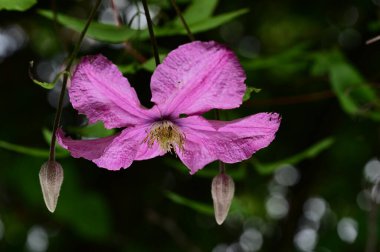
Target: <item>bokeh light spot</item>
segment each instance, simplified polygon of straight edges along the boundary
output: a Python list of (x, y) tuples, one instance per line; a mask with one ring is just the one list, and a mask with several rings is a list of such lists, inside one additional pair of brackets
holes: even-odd
[[(144, 13), (144, 9), (142, 3), (138, 2), (139, 3), (130, 3), (124, 12), (124, 17), (126, 21), (130, 26), (130, 28), (137, 30), (142, 30), (147, 29), (147, 23), (146, 18)], [(150, 15), (154, 22), (160, 10), (159, 6), (153, 5), (149, 5), (148, 7)]]
[(296, 184), (299, 180), (300, 176), (298, 171), (294, 166), (290, 165), (285, 165), (280, 168), (281, 169), (276, 170), (274, 177), (277, 183), (284, 186), (292, 186)]
[(317, 241), (318, 236), (315, 230), (310, 228), (304, 228), (306, 229), (302, 229), (295, 235), (294, 239), (294, 243), (299, 250), (307, 252), (311, 251), (315, 248)]
[(320, 220), (324, 215), (326, 211), (327, 207), (325, 200), (321, 198), (317, 197), (313, 198), (311, 198), (306, 201), (303, 208), (305, 217), (315, 222), (319, 222)]
[(43, 252), (47, 250), (49, 244), (48, 235), (44, 228), (43, 228), (39, 226), (34, 226), (28, 231), (26, 245), (28, 251), (35, 252)]
[(253, 251), (258, 251), (261, 249), (263, 242), (263, 237), (261, 233), (261, 232), (256, 229), (252, 228), (248, 228), (250, 229), (245, 230), (241, 236), (240, 235), (240, 240), (239, 240), (241, 248), (245, 251), (250, 251), (255, 252)]
[(380, 161), (377, 159), (371, 159), (365, 164), (364, 171), (365, 178), (370, 182), (375, 183), (378, 178), (380, 178)]
[(242, 23), (237, 21), (233, 21), (220, 27), (220, 34), (223, 40), (225, 40), (227, 43), (232, 44), (237, 43), (241, 38), (243, 34), (244, 30), (243, 24)]
[(337, 231), (340, 238), (344, 241), (348, 243), (352, 243), (356, 240), (358, 233), (358, 222), (351, 218), (342, 218), (339, 222), (337, 226)]
[(3, 29), (1, 27), (0, 30), (0, 62), (7, 57), (10, 56), (17, 51), (23, 47), (26, 43), (28, 39), (27, 35), (21, 27), (17, 25), (13, 25)]
[(238, 50), (241, 55), (248, 58), (253, 58), (257, 57), (260, 51), (260, 42), (256, 37), (250, 36), (245, 36), (239, 41)]
[(267, 200), (265, 205), (266, 209), (267, 212), (270, 217), (274, 219), (280, 219), (286, 216), (289, 210), (289, 205), (286, 199), (283, 197), (279, 195), (275, 195), (273, 196), (272, 196)]
[(361, 35), (357, 30), (350, 28), (349, 28), (340, 32), (340, 33), (338, 37), (338, 41), (341, 46), (347, 49), (351, 49), (359, 45), (360, 45), (361, 41), (362, 40)]

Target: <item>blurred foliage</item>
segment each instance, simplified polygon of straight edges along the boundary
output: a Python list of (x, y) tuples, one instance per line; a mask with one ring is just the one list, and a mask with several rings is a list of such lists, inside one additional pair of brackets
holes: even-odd
[(62, 76), (62, 75), (66, 74), (69, 75), (71, 74), (65, 71), (61, 72), (57, 74), (52, 82), (46, 82), (40, 81), (34, 78), (32, 73), (31, 71), (32, 67), (33, 69), (34, 63), (33, 61), (30, 61), (30, 65), (29, 74), (31, 80), (36, 84), (46, 89), (52, 89), (56, 86), (55, 85)]
[(270, 174), (274, 172), (275, 170), (280, 168), (284, 165), (296, 165), (303, 161), (307, 159), (313, 158), (317, 156), (323, 151), (329, 148), (334, 143), (334, 139), (332, 138), (326, 138), (299, 153), (298, 153), (293, 156), (284, 159), (279, 161), (277, 161), (270, 163), (260, 163), (258, 160), (252, 159), (252, 162), (255, 167), (259, 173), (264, 174)]
[(37, 3), (37, 0), (0, 0), (0, 10), (4, 10), (3, 9), (7, 10), (24, 11), (30, 8)]
[[(367, 162), (379, 157), (380, 141), (379, 70), (380, 42), (365, 46), (365, 40), (377, 36), (380, 30), (379, 1), (321, 1), (307, 2), (299, 0), (272, 1), (178, 0), (178, 5), (198, 40), (215, 40), (225, 44), (237, 54), (247, 75), (247, 90), (241, 109), (220, 112), (222, 120), (231, 120), (258, 112), (279, 112), (282, 116), (281, 128), (273, 144), (240, 164), (227, 164), (227, 173), (235, 180), (236, 190), (229, 217), (221, 227), (216, 224), (213, 215), (210, 187), (212, 178), (220, 172), (216, 161), (191, 177), (187, 168), (173, 155), (134, 163), (128, 170), (113, 172), (98, 168), (89, 161), (71, 158), (66, 150), (57, 147), (57, 156), (65, 171), (65, 177), (56, 212), (51, 215), (45, 208), (38, 180), (39, 167), (47, 160), (53, 118), (61, 84), (60, 80), (66, 55), (71, 51), (94, 1), (0, 0), (0, 77), (4, 87), (0, 97), (1, 105), (0, 156), (2, 163), (0, 174), (0, 251), (284, 251), (364, 251), (369, 238), (380, 238), (380, 232), (369, 234), (369, 225), (380, 226), (380, 220), (375, 216), (376, 210), (368, 194), (372, 186), (367, 176), (378, 176), (379, 167)], [(80, 55), (102, 53), (115, 62), (136, 90), (144, 106), (151, 107), (149, 81), (155, 66), (147, 30), (132, 27), (133, 20), (142, 12), (137, 1), (116, 0), (123, 24), (116, 26), (110, 1), (104, 0), (95, 20), (91, 25)], [(186, 32), (168, 0), (148, 0), (153, 13), (161, 60), (173, 49), (188, 41)], [(116, 130), (108, 130), (100, 123), (91, 125), (66, 102), (61, 126), (74, 137), (97, 138), (115, 134)], [(129, 55), (125, 42), (143, 56), (144, 63)], [(27, 74), (31, 59), (34, 63), (31, 80)], [(54, 21), (54, 8), (57, 12), (57, 25)], [(49, 90), (36, 87), (32, 81)], [(215, 117), (212, 110), (206, 117)]]
[(355, 115), (367, 116), (375, 120), (380, 120), (379, 102), (379, 98), (377, 97), (376, 92), (371, 86), (367, 84), (364, 78), (350, 65), (346, 61), (338, 51), (327, 53), (315, 54), (316, 62), (311, 71), (316, 75), (328, 73), (330, 82), (333, 90), (338, 97), (342, 107), (347, 113)]
[(258, 93), (262, 90), (257, 88), (251, 87), (248, 86), (245, 93), (243, 97), (243, 102), (247, 101), (251, 98), (251, 94), (254, 93)]
[[(128, 27), (121, 26), (121, 27), (93, 22), (92, 23), (87, 33), (88, 36), (104, 42), (117, 43), (133, 39), (144, 40), (149, 39), (149, 34), (147, 30), (141, 31), (132, 30)], [(248, 12), (247, 8), (239, 10), (214, 16), (208, 16), (200, 20), (194, 18), (195, 22), (189, 22), (188, 24), (192, 32), (195, 33), (203, 32), (219, 26), (239, 16)], [(178, 22), (174, 21), (168, 23), (166, 26), (155, 29), (155, 34), (157, 37), (166, 36), (170, 36), (182, 34), (186, 34), (186, 30)], [(58, 14), (58, 22), (78, 32), (82, 30), (85, 24), (86, 20), (81, 20), (61, 14)], [(53, 19), (53, 12), (46, 10), (40, 10), (39, 14), (50, 19)], [(202, 1), (203, 3), (207, 3), (209, 1)]]

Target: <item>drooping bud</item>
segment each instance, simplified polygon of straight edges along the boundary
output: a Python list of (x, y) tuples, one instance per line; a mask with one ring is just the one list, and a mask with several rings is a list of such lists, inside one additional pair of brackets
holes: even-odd
[(232, 178), (226, 174), (222, 173), (216, 176), (215, 176), (212, 182), (212, 186), (211, 190), (213, 201), (215, 218), (217, 223), (220, 225), (224, 222), (228, 214), (234, 194), (235, 186)]
[(55, 211), (60, 191), (64, 176), (62, 166), (58, 162), (54, 161), (47, 161), (42, 165), (39, 173), (39, 177), (42, 191), (44, 200), (47, 207), (49, 211), (53, 213)]

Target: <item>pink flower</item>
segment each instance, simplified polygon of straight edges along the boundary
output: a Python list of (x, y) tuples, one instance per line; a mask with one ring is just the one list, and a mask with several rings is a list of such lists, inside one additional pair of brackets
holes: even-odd
[(155, 105), (150, 109), (144, 108), (140, 103), (135, 91), (114, 64), (101, 55), (84, 57), (74, 72), (69, 90), (70, 100), (75, 109), (89, 118), (90, 124), (102, 120), (106, 128), (124, 128), (120, 133), (109, 137), (91, 140), (75, 140), (65, 137), (63, 132), (59, 131), (57, 135), (60, 145), (69, 150), (74, 158), (82, 157), (92, 161), (99, 166), (111, 170), (116, 170), (129, 167), (134, 160), (143, 160), (163, 155), (173, 150), (193, 174), (209, 163), (218, 160), (228, 163), (235, 163), (249, 158), (257, 151), (269, 145), (274, 138), (280, 123), (280, 115), (273, 113), (261, 113), (228, 122), (213, 120), (207, 120), (200, 115), (212, 109), (230, 109), (240, 107), (246, 89), (245, 74), (233, 52), (214, 42), (201, 42), (197, 41), (183, 45), (171, 52), (153, 73), (151, 80), (152, 101)]

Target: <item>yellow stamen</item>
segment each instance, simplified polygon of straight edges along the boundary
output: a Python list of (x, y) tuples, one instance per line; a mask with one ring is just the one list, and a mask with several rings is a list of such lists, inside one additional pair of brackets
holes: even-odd
[(154, 142), (157, 142), (163, 151), (167, 152), (171, 152), (175, 150), (176, 145), (181, 152), (185, 149), (183, 147), (185, 139), (185, 135), (181, 131), (179, 127), (175, 125), (172, 122), (164, 120), (166, 121), (162, 121), (154, 123), (151, 128), (150, 131), (144, 140), (144, 142), (147, 142), (148, 146), (151, 147), (153, 146)]

